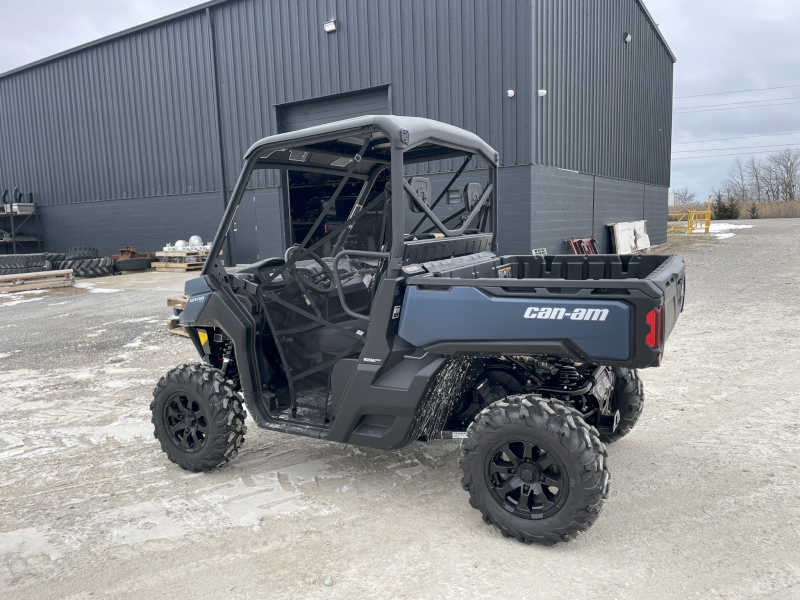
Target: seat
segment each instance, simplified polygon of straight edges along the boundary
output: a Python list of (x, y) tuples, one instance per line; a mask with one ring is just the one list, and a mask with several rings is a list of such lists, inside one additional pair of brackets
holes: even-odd
[[(368, 325), (365, 321), (358, 319), (337, 323), (338, 327), (331, 326), (322, 328), (316, 335), (317, 345), (320, 351), (329, 354), (339, 354), (345, 352), (349, 354), (360, 352), (365, 340), (368, 327)], [(360, 337), (360, 340), (344, 332), (339, 328), (343, 328), (354, 333)]]

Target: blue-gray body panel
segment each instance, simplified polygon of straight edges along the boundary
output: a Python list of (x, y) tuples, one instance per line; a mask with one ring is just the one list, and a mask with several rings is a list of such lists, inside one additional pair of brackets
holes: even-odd
[(184, 290), (188, 298), (186, 306), (180, 315), (180, 324), (191, 324), (197, 322), (211, 295), (212, 290), (207, 281), (205, 276), (186, 281)]
[(211, 295), (211, 291), (210, 293), (199, 294), (192, 296), (188, 299), (186, 308), (180, 313), (180, 324), (191, 324), (197, 322)]
[(626, 360), (630, 355), (631, 309), (627, 304), (617, 301), (591, 300), (542, 300), (534, 298), (494, 297), (474, 287), (454, 287), (447, 290), (422, 290), (414, 286), (407, 286), (398, 332), (402, 338), (418, 347), (424, 347), (438, 342), (520, 341), (568, 340), (593, 359)]

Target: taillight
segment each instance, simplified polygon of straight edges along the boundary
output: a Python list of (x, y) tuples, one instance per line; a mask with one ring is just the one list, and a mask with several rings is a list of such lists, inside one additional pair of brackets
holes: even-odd
[(661, 343), (662, 319), (662, 308), (659, 307), (648, 312), (646, 316), (646, 322), (650, 328), (650, 329), (645, 338), (647, 345), (653, 349), (660, 347)]

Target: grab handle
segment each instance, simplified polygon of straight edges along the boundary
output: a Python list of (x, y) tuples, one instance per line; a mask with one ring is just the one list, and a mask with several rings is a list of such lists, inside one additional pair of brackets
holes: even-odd
[(352, 317), (370, 322), (370, 317), (353, 311), (347, 306), (343, 289), (339, 275), (338, 264), (339, 260), (345, 256), (358, 256), (374, 258), (390, 258), (389, 252), (378, 252), (347, 250), (343, 250), (337, 254), (334, 258), (332, 266), (332, 270), (334, 281), (340, 301), (342, 307), (345, 312)]

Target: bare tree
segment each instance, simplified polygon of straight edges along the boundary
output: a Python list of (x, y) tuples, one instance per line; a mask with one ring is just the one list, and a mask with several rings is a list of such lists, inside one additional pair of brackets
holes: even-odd
[(761, 163), (753, 157), (750, 157), (749, 161), (746, 163), (745, 168), (746, 176), (751, 189), (751, 195), (754, 201), (761, 201), (764, 197), (763, 169)]
[(741, 159), (737, 157), (726, 180), (723, 183), (727, 198), (733, 198), (737, 201), (743, 202), (748, 200), (750, 196), (749, 191), (748, 178), (745, 166)]
[(800, 199), (800, 149), (785, 149), (769, 155), (763, 162), (752, 157), (745, 163), (738, 157), (732, 166), (730, 173), (714, 193), (718, 200), (742, 202), (755, 201), (787, 201)]
[(774, 174), (776, 187), (778, 191), (778, 199), (783, 200), (795, 200), (800, 192), (800, 150), (790, 149), (785, 149), (767, 156), (767, 164), (770, 171)]
[(682, 187), (674, 190), (675, 204), (678, 205), (682, 205), (694, 203), (696, 198), (695, 194), (689, 191), (688, 187)]

